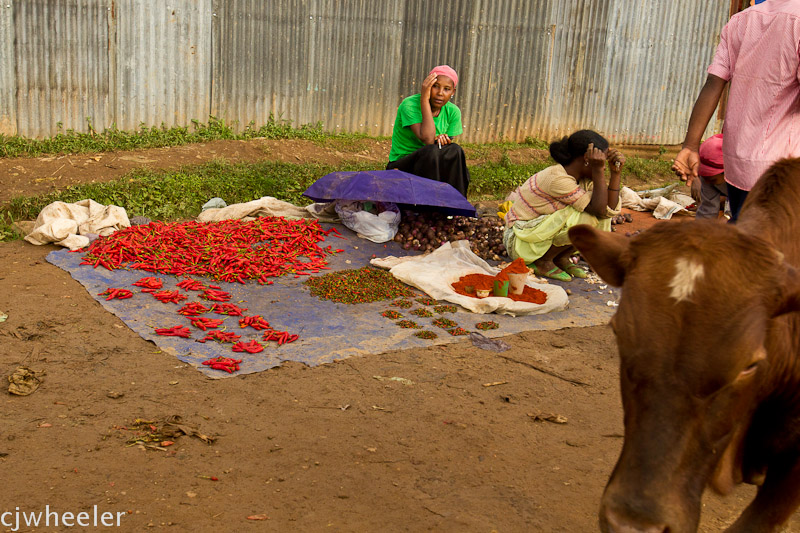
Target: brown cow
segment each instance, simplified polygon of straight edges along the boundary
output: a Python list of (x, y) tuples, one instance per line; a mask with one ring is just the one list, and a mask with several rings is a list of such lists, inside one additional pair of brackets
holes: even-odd
[(568, 235), (592, 267), (606, 282), (623, 288), (618, 310), (611, 323), (618, 341), (625, 436), (622, 452), (604, 493), (600, 511), (601, 530), (608, 532), (678, 533), (696, 531), (700, 513), (701, 497), (706, 485), (724, 494), (743, 481), (759, 485), (758, 494), (728, 531), (751, 532), (773, 531), (788, 520), (800, 503), (800, 312), (800, 274), (793, 265), (800, 265), (800, 159), (785, 159), (773, 165), (752, 189), (736, 226), (710, 221), (659, 224), (632, 239), (582, 226), (573, 227)]

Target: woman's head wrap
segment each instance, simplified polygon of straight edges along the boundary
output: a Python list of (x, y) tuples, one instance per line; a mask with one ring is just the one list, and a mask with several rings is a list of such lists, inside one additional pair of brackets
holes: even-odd
[(458, 75), (454, 69), (447, 65), (440, 65), (433, 68), (429, 73), (430, 74), (442, 75), (450, 78), (453, 82), (454, 88), (458, 83)]

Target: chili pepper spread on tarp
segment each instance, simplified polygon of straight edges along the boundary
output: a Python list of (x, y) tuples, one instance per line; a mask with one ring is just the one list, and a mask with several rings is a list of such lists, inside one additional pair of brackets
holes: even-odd
[(305, 276), (327, 268), (327, 255), (344, 250), (321, 249), (318, 244), (335, 228), (324, 230), (316, 220), (287, 220), (282, 217), (262, 217), (251, 221), (231, 220), (203, 223), (194, 221), (171, 223), (155, 222), (145, 225), (132, 226), (92, 241), (81, 265), (102, 266), (110, 270), (125, 268), (175, 275), (193, 275), (206, 276), (223, 281), (243, 283), (247, 280), (256, 280), (260, 283), (267, 283), (269, 277), (277, 277), (287, 273)]
[(195, 342), (204, 343), (208, 340), (214, 340), (223, 343), (233, 343), (238, 342), (241, 336), (236, 334), (232, 332), (224, 332), (217, 330), (211, 330), (206, 336), (201, 339), (199, 339)]
[(188, 327), (180, 325), (169, 328), (155, 328), (155, 333), (159, 335), (166, 336), (177, 336), (187, 338), (191, 337), (191, 332)]
[(208, 366), (213, 369), (222, 370), (231, 373), (240, 369), (239, 364), (243, 361), (240, 359), (236, 359), (220, 357), (216, 357), (202, 362), (202, 364)]
[(235, 352), (241, 352), (245, 351), (249, 353), (258, 353), (264, 350), (262, 345), (255, 340), (252, 340), (248, 342), (244, 342), (240, 341), (231, 348)]
[(159, 278), (151, 277), (145, 277), (132, 284), (134, 286), (143, 287), (141, 292), (148, 292), (152, 293), (159, 289), (163, 288), (163, 280)]
[(134, 295), (130, 290), (118, 288), (109, 288), (105, 291), (98, 294), (100, 296), (107, 295), (106, 300), (119, 299), (126, 299), (130, 298)]
[(201, 317), (190, 317), (189, 319), (192, 325), (204, 331), (215, 328), (219, 327), (223, 323), (224, 319), (216, 319)]

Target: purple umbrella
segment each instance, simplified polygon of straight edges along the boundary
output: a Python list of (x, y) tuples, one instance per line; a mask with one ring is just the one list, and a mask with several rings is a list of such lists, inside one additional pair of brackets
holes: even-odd
[(453, 187), (449, 184), (428, 179), (395, 169), (388, 170), (332, 172), (319, 179), (306, 190), (303, 195), (317, 202), (338, 200), (388, 202), (411, 205), (437, 207), (437, 210), (447, 214), (473, 217), (477, 214), (475, 207), (470, 203)]

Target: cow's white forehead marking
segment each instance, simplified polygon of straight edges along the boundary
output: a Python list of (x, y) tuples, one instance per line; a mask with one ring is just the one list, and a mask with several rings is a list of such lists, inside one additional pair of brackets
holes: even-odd
[(675, 268), (676, 272), (669, 284), (671, 291), (670, 296), (679, 302), (688, 299), (694, 291), (698, 280), (703, 277), (704, 273), (703, 264), (693, 259), (688, 259), (680, 256), (676, 261)]

